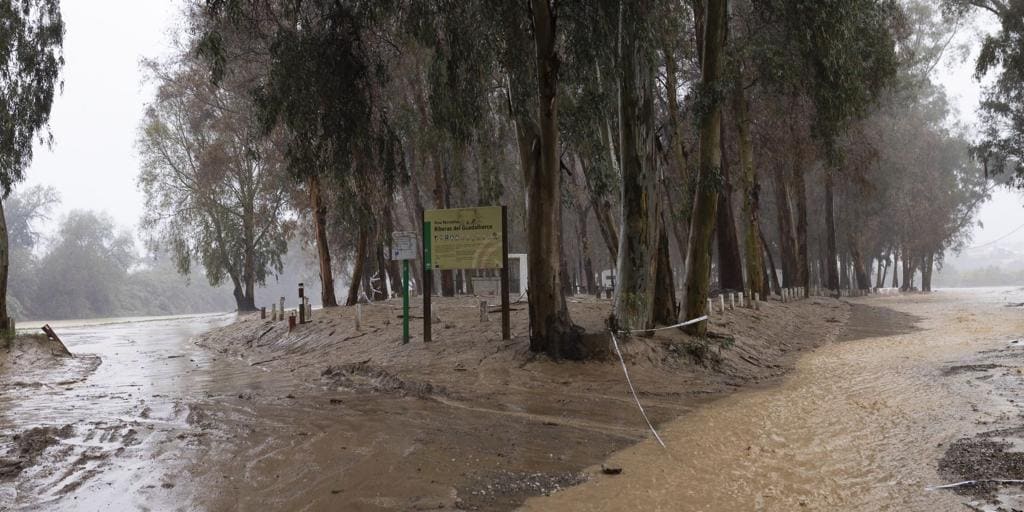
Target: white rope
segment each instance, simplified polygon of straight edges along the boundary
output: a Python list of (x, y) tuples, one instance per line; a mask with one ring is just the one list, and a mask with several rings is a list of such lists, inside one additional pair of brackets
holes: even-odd
[(981, 483), (1017, 484), (1024, 484), (1024, 480), (1016, 479), (984, 479), (982, 480), (970, 480), (949, 484), (936, 486), (926, 487), (927, 492), (928, 491), (953, 488), (967, 485), (971, 485)]
[(690, 325), (695, 324), (708, 319), (706, 315), (694, 319), (685, 321), (671, 326), (650, 329), (628, 330), (619, 330), (619, 334), (634, 334), (672, 329), (674, 329)]
[(663, 448), (667, 448), (665, 444), (649, 419), (639, 399), (632, 383), (614, 332), (610, 332), (615, 350), (619, 358), (628, 384), (633, 397), (634, 398), (643, 417), (657, 441)]

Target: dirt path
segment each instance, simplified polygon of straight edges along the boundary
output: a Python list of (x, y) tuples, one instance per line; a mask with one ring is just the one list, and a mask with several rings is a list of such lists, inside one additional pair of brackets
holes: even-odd
[[(1024, 312), (1004, 307), (1007, 302), (1019, 302), (1020, 290), (939, 293), (854, 301), (883, 306), (920, 318), (914, 331), (901, 326), (900, 314), (854, 306), (850, 329), (836, 342), (805, 356), (780, 385), (737, 393), (664, 426), (667, 451), (649, 440), (614, 454), (607, 463), (624, 469), (621, 475), (607, 476), (591, 467), (589, 481), (549, 497), (529, 500), (525, 510), (690, 510), (699, 511), (766, 510), (894, 510), (997, 510), (993, 492), (963, 495), (925, 487), (977, 476), (1023, 478), (1020, 452), (995, 457), (992, 445), (978, 444), (976, 433), (993, 430), (993, 425), (1019, 427), (1014, 433), (1020, 447), (1021, 405), (1008, 397), (1021, 392), (1024, 347), (1014, 341), (1024, 333)], [(990, 386), (1005, 389), (1005, 396), (990, 391)], [(999, 494), (1005, 506), (1012, 491)], [(946, 456), (942, 471), (938, 460)]]

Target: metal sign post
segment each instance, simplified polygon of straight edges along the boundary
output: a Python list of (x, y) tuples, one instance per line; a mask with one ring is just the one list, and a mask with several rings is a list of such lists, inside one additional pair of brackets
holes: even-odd
[(401, 260), (403, 264), (403, 344), (407, 344), (410, 338), (409, 329), (409, 260), (415, 259), (417, 254), (416, 233), (412, 232), (394, 232), (392, 238), (392, 260)]

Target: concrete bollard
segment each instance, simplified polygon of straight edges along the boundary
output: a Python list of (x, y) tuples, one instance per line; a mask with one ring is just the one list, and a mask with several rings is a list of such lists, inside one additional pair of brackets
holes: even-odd
[(755, 310), (759, 310), (760, 308), (760, 299), (759, 294), (755, 292), (753, 296), (753, 301), (752, 299), (753, 306)]
[(739, 292), (738, 295), (738, 301), (739, 307), (743, 308), (747, 307), (747, 305), (744, 301), (744, 296), (745, 296), (744, 292)]
[(307, 322), (311, 322), (312, 320), (312, 306), (308, 299), (308, 298), (305, 299), (306, 305), (306, 314)]
[(720, 307), (720, 311), (723, 315), (724, 314), (726, 309), (724, 297), (725, 296), (720, 294), (719, 297)]
[(356, 304), (355, 330), (358, 331), (361, 329), (361, 304)]
[(707, 315), (711, 315), (713, 311), (713, 303), (711, 298), (707, 298)]
[(488, 316), (489, 309), (487, 301), (480, 301), (479, 305), (480, 319), (480, 323), (485, 323), (489, 321)]
[(729, 293), (729, 309), (731, 310), (735, 310), (735, 294), (733, 293)]
[(277, 304), (273, 302), (271, 312), (271, 320), (273, 321), (277, 321)]

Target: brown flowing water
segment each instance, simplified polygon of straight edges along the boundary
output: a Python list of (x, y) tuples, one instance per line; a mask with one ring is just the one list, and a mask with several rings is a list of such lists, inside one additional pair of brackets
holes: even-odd
[(683, 510), (687, 511), (794, 510), (902, 511), (965, 510), (963, 498), (949, 491), (928, 491), (926, 487), (942, 483), (935, 467), (949, 443), (979, 430), (973, 415), (980, 407), (995, 415), (1012, 411), (1012, 404), (993, 396), (978, 396), (974, 388), (944, 377), (950, 366), (981, 351), (1005, 348), (1012, 337), (1024, 334), (1024, 312), (1002, 306), (1022, 299), (1022, 291), (990, 289), (875, 299), (863, 303), (888, 306), (920, 317), (917, 331), (893, 333), (887, 315), (855, 307), (850, 333), (802, 358), (794, 371), (777, 386), (740, 392), (661, 427), (667, 450), (648, 440), (614, 455), (609, 463), (625, 469), (620, 476), (597, 476), (581, 486), (527, 502), (525, 510)]
[[(580, 410), (588, 424), (557, 416), (553, 404), (584, 408), (579, 391), (554, 391), (545, 400), (478, 382), (496, 403), (443, 398), (421, 399), (340, 391), (292, 372), (327, 364), (315, 358), (277, 366), (262, 359), (245, 360), (195, 346), (192, 336), (235, 321), (234, 314), (169, 318), (78, 322), (53, 324), (75, 354), (94, 354), (40, 369), (7, 368), (0, 386), (0, 442), (35, 433), (54, 441), (17, 480), (0, 480), (0, 510), (367, 510), (460, 509), (478, 478), (481, 493), (506, 477), (510, 486), (536, 485), (542, 491), (579, 482), (573, 460), (601, 460), (605, 447), (644, 435), (626, 397), (603, 402), (602, 408)], [(1017, 418), (1020, 407), (949, 372), (981, 352), (1018, 346), (1007, 343), (1024, 331), (1021, 309), (1002, 306), (1024, 300), (1024, 291), (1003, 288), (857, 300), (848, 330), (837, 339), (801, 357), (793, 371), (781, 379), (695, 406), (680, 406), (681, 418), (658, 426), (669, 448), (645, 441), (613, 454), (607, 463), (624, 468), (621, 475), (607, 477), (592, 467), (589, 482), (526, 502), (526, 510), (855, 510), (962, 510), (965, 498), (948, 491), (926, 491), (927, 486), (949, 482), (937, 473), (937, 461), (952, 442), (988, 428), (977, 422), (978, 414)], [(598, 421), (609, 404), (621, 404), (624, 421)], [(603, 372), (601, 366), (559, 367), (562, 372)], [(505, 510), (511, 505), (478, 500), (485, 510)], [(617, 377), (600, 388), (625, 386)], [(643, 396), (658, 396), (648, 383)], [(663, 412), (672, 399), (659, 399)]]

